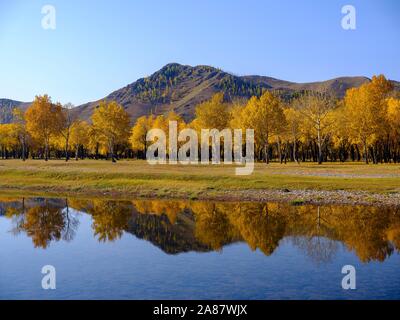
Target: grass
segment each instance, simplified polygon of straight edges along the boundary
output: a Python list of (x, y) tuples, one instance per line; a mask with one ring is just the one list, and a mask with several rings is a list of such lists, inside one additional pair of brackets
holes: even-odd
[(0, 160), (0, 190), (8, 190), (32, 192), (44, 192), (86, 194), (105, 193), (118, 195), (131, 194), (148, 196), (197, 198), (205, 194), (212, 196), (243, 190), (328, 190), (363, 191), (371, 193), (395, 194), (400, 192), (400, 165), (390, 164), (368, 165), (360, 163), (330, 163), (319, 165), (312, 163), (306, 163), (299, 165), (292, 163), (284, 165), (273, 163), (268, 165), (261, 163), (256, 164), (253, 174), (249, 176), (235, 176), (235, 165), (189, 165), (159, 165), (151, 166), (145, 161), (124, 160), (115, 164), (101, 160), (70, 161), (52, 160), (47, 162), (40, 160), (29, 160), (25, 162), (18, 160)]
[(297, 199), (290, 201), (290, 204), (294, 206), (300, 206), (304, 204), (306, 202), (302, 199)]

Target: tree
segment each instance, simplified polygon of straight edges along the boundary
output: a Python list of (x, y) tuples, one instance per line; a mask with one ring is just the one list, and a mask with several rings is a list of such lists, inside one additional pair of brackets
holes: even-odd
[[(349, 152), (352, 148), (351, 149), (352, 145), (350, 141), (347, 126), (347, 122), (346, 115), (344, 109), (343, 101), (340, 101), (339, 105), (333, 112), (331, 116), (333, 123), (330, 130), (332, 135), (330, 137), (332, 145), (332, 149), (336, 151), (340, 161), (344, 162), (348, 156)], [(355, 158), (354, 151), (352, 155), (353, 161)]]
[(26, 151), (27, 147), (28, 133), (26, 127), (26, 123), (25, 116), (21, 109), (15, 108), (14, 107), (13, 114), (13, 122), (15, 125), (16, 134), (17, 134), (19, 140), (22, 147), (22, 153), (21, 157), (24, 162), (26, 159)]
[(224, 97), (223, 93), (218, 93), (213, 95), (211, 99), (198, 105), (196, 108), (195, 113), (196, 117), (195, 124), (196, 129), (215, 129), (222, 130), (229, 127), (229, 123), (231, 118), (229, 105), (224, 102)]
[(115, 155), (115, 145), (126, 143), (129, 137), (130, 129), (130, 117), (121, 105), (114, 101), (108, 102), (105, 101), (100, 103), (100, 106), (93, 112), (92, 118), (93, 126), (100, 139), (104, 141), (106, 144), (108, 152), (111, 156), (112, 162), (116, 162)]
[(53, 104), (50, 97), (47, 95), (42, 96), (36, 96), (34, 101), (30, 107), (27, 110), (25, 114), (26, 123), (26, 127), (29, 134), (41, 144), (44, 145), (44, 157), (47, 162), (49, 158), (49, 149), (50, 139), (60, 134), (60, 132), (64, 126), (65, 121), (65, 117), (63, 113), (61, 103)]
[(0, 124), (0, 149), (3, 158), (8, 158), (8, 151), (10, 150), (18, 144), (18, 138), (16, 134), (16, 128), (15, 124)]
[(394, 135), (400, 136), (400, 99), (390, 98), (387, 102), (388, 107), (387, 112), (387, 116), (389, 124), (392, 130)]
[(389, 136), (391, 140), (393, 151), (392, 149), (392, 154), (391, 158), (393, 158), (397, 162), (397, 158), (400, 154), (400, 99), (390, 98), (387, 102), (388, 107), (387, 112), (387, 119), (389, 126)]
[(246, 128), (254, 129), (256, 144), (263, 147), (264, 157), (267, 164), (269, 163), (269, 145), (270, 141), (273, 137), (277, 137), (284, 127), (286, 127), (286, 121), (283, 110), (283, 103), (277, 95), (271, 92), (267, 91), (259, 98), (253, 96), (242, 111), (242, 119), (243, 127)]
[(67, 103), (67, 104), (63, 106), (62, 110), (64, 117), (65, 120), (63, 128), (59, 131), (64, 140), (65, 161), (68, 162), (69, 158), (69, 144), (70, 140), (71, 132), (75, 119), (74, 114), (73, 116), (72, 110), (74, 107), (71, 103)]
[(292, 108), (286, 108), (284, 111), (288, 127), (288, 139), (293, 145), (293, 154), (292, 152), (293, 159), (296, 163), (300, 163), (297, 157), (297, 143), (300, 137), (301, 131), (300, 132), (301, 120), (301, 115), (296, 109)]
[(74, 124), (71, 127), (70, 139), (71, 143), (75, 148), (75, 160), (77, 161), (79, 157), (79, 151), (80, 147), (88, 146), (89, 142), (89, 138), (90, 128), (89, 124), (86, 121), (78, 120), (72, 123)]
[[(344, 100), (346, 117), (347, 121), (346, 126), (347, 126), (349, 135), (353, 142), (362, 145), (364, 150), (365, 162), (369, 164), (369, 148), (374, 145), (382, 132), (382, 128), (386, 126), (387, 98), (393, 87), (391, 83), (382, 75), (373, 77), (371, 82), (364, 84), (360, 87), (347, 90)], [(373, 163), (377, 162), (375, 155), (375, 147), (372, 147)]]
[(331, 118), (332, 113), (335, 106), (335, 102), (328, 93), (322, 93), (307, 92), (296, 100), (295, 103), (297, 109), (305, 118), (311, 130), (311, 134), (316, 136), (318, 148), (318, 164), (321, 164), (323, 160), (323, 147), (329, 136), (329, 129), (333, 122)]
[(152, 115), (148, 116), (143, 116), (137, 119), (137, 120), (134, 126), (131, 130), (131, 134), (129, 140), (131, 146), (134, 151), (142, 151), (145, 155), (147, 151), (147, 142), (146, 137), (148, 132), (152, 129), (154, 121), (154, 117), (155, 116)]

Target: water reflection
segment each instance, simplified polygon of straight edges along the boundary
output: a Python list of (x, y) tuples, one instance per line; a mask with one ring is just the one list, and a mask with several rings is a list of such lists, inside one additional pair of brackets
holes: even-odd
[(169, 254), (174, 254), (192, 251), (201, 252), (222, 250), (224, 246), (236, 242), (246, 242), (252, 250), (260, 250), (267, 256), (274, 252), (283, 238), (289, 240), (315, 261), (321, 263), (332, 260), (341, 244), (355, 253), (362, 262), (383, 261), (396, 250), (400, 251), (400, 208), (385, 208), (354, 206), (292, 206), (280, 203), (195, 202), (171, 200), (146, 200), (120, 201), (65, 199), (0, 199), (0, 214), (12, 220), (14, 234), (24, 232), (32, 239), (34, 247), (47, 248), (52, 242), (63, 240), (71, 242), (79, 225), (79, 214), (89, 214), (92, 218), (93, 235), (101, 242), (114, 241), (120, 238), (123, 233), (130, 233), (139, 238), (149, 241)]
[(31, 239), (35, 247), (39, 247), (46, 248), (53, 241), (58, 241), (62, 239), (66, 241), (70, 241), (74, 238), (79, 222), (76, 212), (71, 212), (68, 204), (68, 200), (61, 200), (43, 199), (27, 200), (23, 199), (19, 201), (17, 200), (10, 201), (2, 204), (2, 208), (1, 212), (13, 220), (13, 227), (12, 232), (16, 235), (24, 231)]

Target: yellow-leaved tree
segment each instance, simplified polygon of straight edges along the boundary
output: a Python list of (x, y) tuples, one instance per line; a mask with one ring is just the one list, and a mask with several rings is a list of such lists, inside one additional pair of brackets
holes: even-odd
[(230, 109), (228, 103), (224, 102), (224, 93), (218, 93), (213, 95), (211, 99), (200, 104), (196, 107), (195, 114), (196, 118), (192, 124), (192, 125), (196, 130), (207, 129), (215, 129), (222, 130), (228, 128), (231, 118)]
[(28, 132), (39, 144), (44, 146), (44, 157), (46, 161), (49, 159), (49, 151), (50, 139), (59, 135), (65, 124), (65, 117), (60, 103), (53, 104), (50, 97), (47, 95), (43, 96), (36, 96), (34, 101), (30, 107), (27, 110), (25, 114), (26, 126)]
[(285, 129), (287, 125), (283, 109), (283, 103), (276, 93), (266, 91), (260, 98), (254, 97), (251, 98), (241, 112), (242, 126), (247, 129), (254, 129), (255, 135), (255, 143), (258, 148), (263, 148), (264, 157), (267, 164), (269, 163), (269, 145), (272, 138), (279, 138), (279, 136)]
[(329, 137), (330, 129), (333, 124), (332, 116), (336, 103), (328, 93), (323, 93), (307, 92), (298, 98), (294, 103), (297, 109), (304, 118), (303, 126), (308, 129), (310, 136), (316, 138), (318, 149), (318, 163), (321, 164), (323, 160), (323, 148)]
[(387, 102), (388, 107), (387, 112), (387, 119), (389, 126), (389, 134), (393, 147), (393, 154), (392, 158), (396, 160), (396, 155), (400, 154), (400, 99), (390, 98)]
[(292, 143), (292, 155), (293, 159), (296, 163), (300, 163), (299, 162), (297, 155), (297, 144), (300, 138), (301, 132), (300, 128), (301, 126), (302, 118), (300, 112), (294, 108), (286, 108), (284, 111), (285, 116), (287, 124), (287, 139), (289, 143)]
[(374, 145), (384, 131), (387, 126), (387, 119), (386, 115), (388, 94), (392, 91), (393, 87), (391, 83), (382, 75), (373, 77), (371, 82), (364, 84), (360, 87), (347, 90), (344, 100), (346, 119), (346, 126), (349, 136), (353, 143), (362, 145), (364, 152), (365, 161), (368, 165), (369, 159), (369, 149), (372, 148), (372, 158), (374, 163), (377, 162), (375, 153), (376, 151)]
[(119, 144), (124, 144), (128, 141), (130, 132), (130, 117), (123, 107), (114, 101), (109, 102), (103, 101), (95, 111), (92, 116), (92, 123), (98, 138), (106, 145), (107, 150), (111, 157), (112, 162), (116, 162), (115, 153), (115, 146)]
[(63, 106), (62, 110), (65, 119), (63, 128), (60, 131), (60, 135), (63, 141), (64, 146), (65, 158), (66, 162), (68, 162), (69, 158), (69, 150), (71, 133), (73, 125), (76, 120), (76, 116), (73, 112), (73, 110), (74, 106), (70, 103), (68, 103)]
[(7, 158), (8, 156), (8, 151), (15, 147), (18, 143), (18, 138), (16, 130), (16, 125), (14, 124), (0, 124), (0, 150), (3, 158)]
[(79, 120), (75, 120), (77, 121), (74, 121), (71, 128), (70, 137), (70, 141), (75, 150), (75, 160), (77, 161), (79, 157), (79, 150), (84, 148), (84, 147), (89, 145), (90, 133), (90, 125), (85, 121)]
[(145, 116), (139, 117), (136, 121), (135, 125), (132, 127), (130, 136), (129, 141), (133, 150), (137, 152), (142, 152), (144, 156), (147, 151), (147, 142), (146, 137), (148, 132), (152, 129), (154, 121), (155, 120), (153, 115), (148, 115), (150, 116)]
[(27, 131), (26, 124), (25, 116), (23, 111), (21, 109), (15, 108), (13, 110), (13, 122), (15, 125), (16, 134), (21, 145), (22, 146), (21, 155), (22, 160), (25, 161), (27, 156), (26, 154), (28, 139), (29, 141), (29, 135)]

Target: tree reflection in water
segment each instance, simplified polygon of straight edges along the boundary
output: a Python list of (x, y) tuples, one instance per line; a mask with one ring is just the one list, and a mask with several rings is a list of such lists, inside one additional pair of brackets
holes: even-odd
[(12, 220), (13, 232), (17, 234), (23, 232), (31, 238), (35, 247), (47, 248), (51, 242), (62, 240), (69, 241), (73, 239), (79, 223), (79, 213), (85, 213), (91, 216), (94, 236), (101, 242), (114, 241), (118, 239), (125, 233), (130, 233), (142, 239), (149, 241), (169, 254), (193, 251), (221, 251), (224, 246), (236, 242), (246, 242), (252, 250), (259, 250), (268, 256), (274, 252), (282, 239), (287, 239), (300, 249), (317, 263), (326, 263), (333, 259), (341, 243), (349, 250), (354, 251), (362, 262), (383, 261), (395, 251), (400, 249), (400, 216), (399, 208), (385, 208), (354, 206), (291, 206), (283, 203), (211, 202), (168, 200), (144, 200), (124, 201), (63, 199), (39, 199), (0, 199), (0, 212)]
[(79, 224), (79, 220), (76, 211), (70, 209), (67, 199), (55, 201), (51, 199), (45, 199), (27, 200), (23, 199), (19, 202), (13, 203), (7, 207), (6, 216), (13, 219), (14, 223), (13, 233), (18, 234), (24, 232), (31, 238), (35, 247), (47, 248), (52, 241), (58, 241), (62, 239), (65, 241), (70, 241), (74, 238), (76, 230)]

